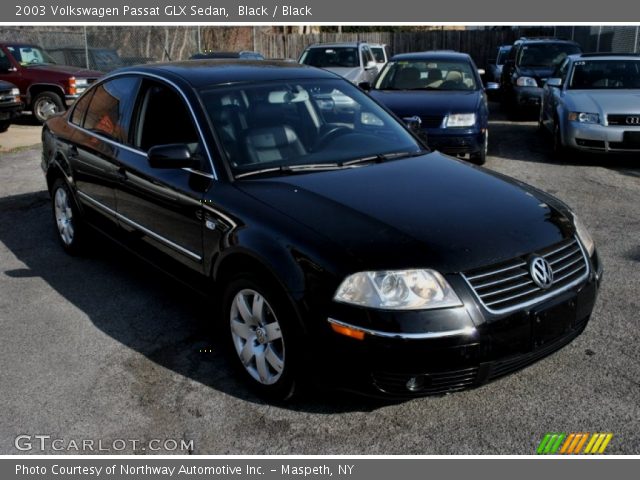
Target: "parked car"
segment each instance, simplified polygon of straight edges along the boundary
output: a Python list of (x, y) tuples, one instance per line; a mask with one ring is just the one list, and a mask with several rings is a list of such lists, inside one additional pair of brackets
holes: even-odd
[(554, 151), (558, 154), (564, 154), (566, 149), (596, 152), (616, 153), (632, 152), (637, 154), (640, 150), (640, 57), (635, 54), (605, 53), (607, 54), (580, 54), (567, 57), (544, 87), (543, 102), (540, 110), (539, 125), (542, 130), (547, 129), (553, 134)]
[(428, 145), (432, 148), (450, 154), (460, 156), (466, 155), (474, 163), (485, 164), (489, 141), (488, 122), (488, 101), (477, 68), (469, 55), (450, 51), (432, 51), (395, 55), (386, 65), (370, 91), (370, 95), (385, 105), (399, 117), (406, 119), (418, 118), (421, 129), (426, 132)]
[[(54, 59), (56, 63), (60, 64), (92, 69), (104, 72), (108, 72), (125, 66), (125, 64), (115, 49), (91, 47), (87, 49), (83, 47), (58, 47), (47, 49), (47, 53)], [(87, 65), (87, 51), (89, 55), (89, 65)]]
[(69, 66), (59, 65), (40, 47), (28, 44), (10, 43), (0, 43), (0, 79), (15, 84), (20, 91), (21, 99), (27, 109), (31, 110), (38, 121), (43, 122), (57, 113), (62, 112), (78, 98), (80, 94), (103, 73)]
[(567, 56), (581, 52), (581, 48), (576, 42), (553, 38), (524, 38), (515, 42), (503, 67), (501, 78), (501, 100), (504, 109), (511, 114), (519, 114), (531, 111), (538, 112), (542, 97), (542, 89), (546, 81)]
[(264, 56), (258, 52), (248, 51), (233, 52), (217, 51), (203, 51), (195, 54), (190, 57), (191, 60), (208, 59), (233, 59), (256, 60), (264, 60)]
[[(86, 237), (89, 227), (96, 227), (161, 267), (220, 292), (220, 302), (211, 302), (211, 322), (218, 322), (241, 374), (260, 393), (272, 399), (287, 399), (305, 383), (325, 380), (372, 395), (407, 396), (443, 393), (476, 386), (528, 365), (562, 347), (584, 330), (594, 306), (602, 268), (593, 240), (573, 212), (562, 201), (520, 182), (426, 149), (405, 125), (360, 89), (331, 72), (289, 63), (221, 61), (207, 63), (185, 62), (123, 69), (97, 81), (66, 115), (49, 119), (43, 130), (42, 166), (51, 196), (55, 229), (63, 249), (71, 254), (99, 245)], [(359, 107), (350, 122), (332, 122), (325, 119), (327, 92), (348, 97)]]
[(335, 73), (350, 81), (356, 85), (363, 82), (373, 82), (378, 72), (378, 66), (370, 47), (367, 43), (361, 42), (353, 42), (349, 43), (314, 44), (305, 49), (299, 59), (299, 63), (325, 69)]
[(373, 54), (375, 60), (378, 66), (378, 71), (381, 71), (385, 64), (387, 63), (390, 56), (388, 52), (388, 48), (386, 44), (377, 44), (371, 43), (369, 46)]
[(500, 91), (500, 83), (503, 66), (507, 58), (512, 47), (511, 45), (502, 45), (497, 48), (496, 57), (488, 60), (488, 74), (485, 86), (486, 90), (489, 95), (498, 95)]
[(20, 115), (23, 109), (23, 105), (21, 101), (19, 89), (11, 83), (0, 80), (0, 133), (7, 131), (10, 125), (12, 120)]

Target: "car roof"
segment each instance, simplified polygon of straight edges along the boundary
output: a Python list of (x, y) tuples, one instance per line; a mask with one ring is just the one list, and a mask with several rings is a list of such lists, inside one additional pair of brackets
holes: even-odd
[(430, 51), (407, 53), (394, 55), (391, 59), (392, 61), (405, 60), (433, 60), (450, 61), (470, 60), (470, 56), (468, 54), (454, 51), (444, 50), (434, 50)]
[(516, 41), (514, 45), (519, 44), (517, 45), (526, 44), (534, 44), (555, 43), (559, 43), (570, 44), (580, 46), (577, 42), (570, 40), (561, 38), (549, 37), (528, 38), (524, 37), (526, 38), (521, 38)]
[(146, 73), (156, 75), (169, 79), (179, 78), (196, 88), (225, 84), (282, 80), (307, 79), (335, 79), (341, 77), (329, 71), (291, 62), (263, 60), (221, 59), (207, 59), (205, 60), (189, 60), (176, 62), (148, 64), (119, 69), (113, 73), (135, 72)]
[(366, 42), (338, 42), (334, 43), (319, 43), (310, 45), (306, 48), (321, 48), (342, 47), (357, 47), (360, 45), (371, 45)]
[(574, 54), (569, 56), (574, 60), (581, 59), (591, 59), (614, 60), (622, 59), (627, 60), (640, 60), (640, 54), (635, 53), (624, 53), (611, 52), (607, 53), (588, 53)]

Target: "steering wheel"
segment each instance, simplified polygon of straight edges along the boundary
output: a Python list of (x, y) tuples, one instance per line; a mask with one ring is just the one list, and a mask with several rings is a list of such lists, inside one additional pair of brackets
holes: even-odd
[(319, 137), (315, 143), (313, 150), (318, 150), (319, 148), (324, 146), (332, 140), (338, 137), (352, 132), (352, 129), (345, 126), (336, 126), (330, 128)]

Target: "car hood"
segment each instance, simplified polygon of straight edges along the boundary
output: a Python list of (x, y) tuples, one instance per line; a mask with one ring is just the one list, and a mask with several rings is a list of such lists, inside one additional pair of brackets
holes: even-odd
[(452, 113), (476, 112), (481, 98), (481, 91), (430, 91), (420, 90), (416, 91), (372, 90), (370, 95), (386, 106), (398, 116), (403, 117), (417, 115), (444, 115)]
[(33, 71), (35, 70), (49, 72), (53, 72), (61, 74), (66, 74), (74, 76), (80, 78), (95, 78), (103, 76), (105, 74), (102, 72), (85, 69), (73, 66), (48, 64), (49, 65), (34, 65), (26, 67), (29, 70)]
[(324, 69), (339, 75), (344, 78), (353, 82), (357, 80), (360, 75), (361, 71), (362, 71), (360, 67), (335, 67), (331, 68), (326, 68)]
[(247, 180), (235, 184), (247, 194), (311, 229), (337, 248), (344, 248), (359, 262), (356, 268), (371, 269), (426, 267), (434, 268), (444, 273), (453, 273), (483, 266), (532, 252), (560, 241), (573, 233), (572, 222), (554, 205), (555, 199), (535, 189), (435, 152), (423, 156), (348, 169), (272, 178)]
[(573, 111), (596, 113), (603, 115), (610, 113), (619, 114), (636, 114), (640, 113), (640, 90), (568, 90), (565, 94), (567, 98), (567, 102)]

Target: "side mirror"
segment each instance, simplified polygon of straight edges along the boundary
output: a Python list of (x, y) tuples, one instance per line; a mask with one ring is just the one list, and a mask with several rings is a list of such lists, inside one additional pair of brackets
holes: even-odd
[(377, 69), (377, 63), (373, 60), (369, 61), (368, 61), (365, 67), (366, 70)]
[(562, 85), (562, 79), (560, 78), (549, 78), (545, 84), (551, 87), (560, 88)]
[(369, 92), (372, 88), (372, 86), (370, 82), (360, 82), (358, 85), (358, 87), (364, 91)]
[(193, 158), (191, 152), (186, 144), (168, 144), (166, 145), (158, 145), (150, 148), (147, 154), (149, 165), (153, 168), (166, 169), (189, 168), (195, 166), (196, 162)]

